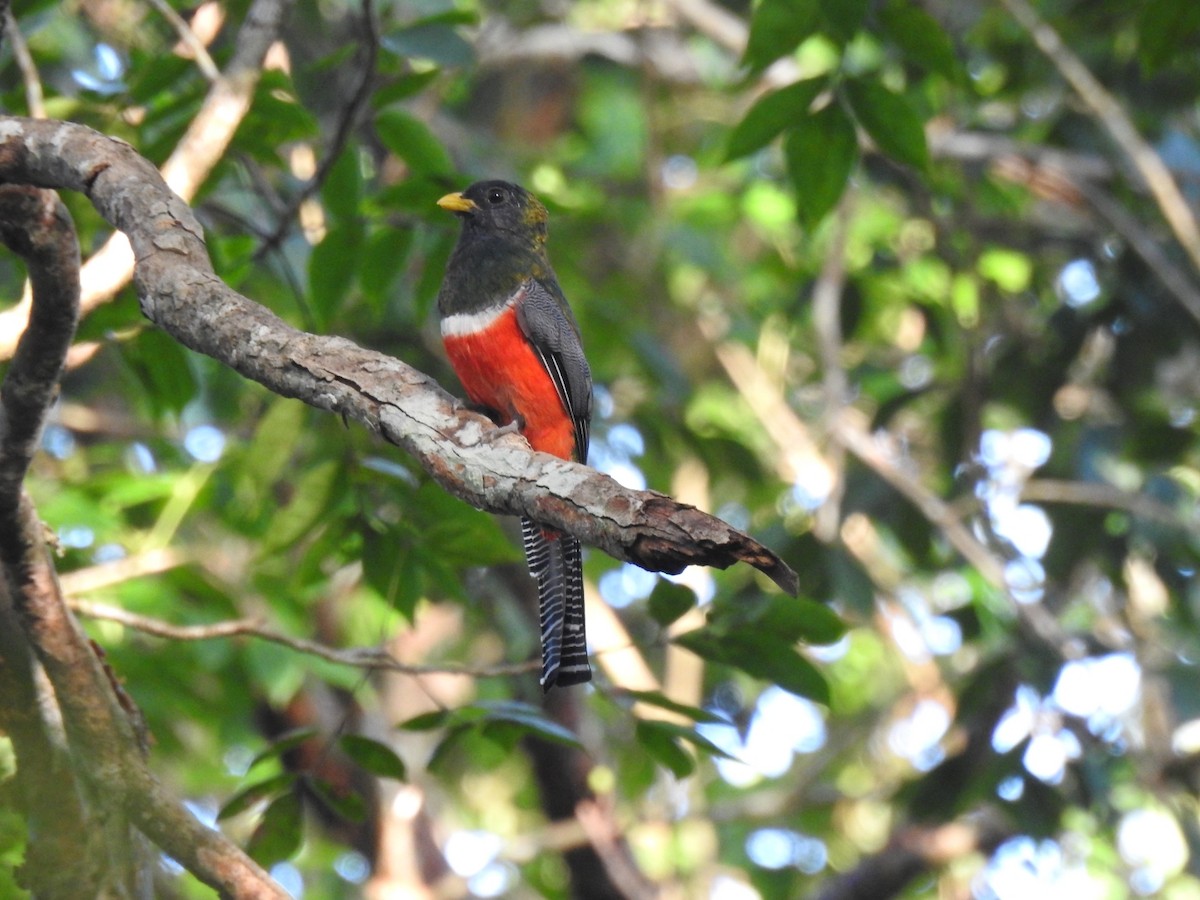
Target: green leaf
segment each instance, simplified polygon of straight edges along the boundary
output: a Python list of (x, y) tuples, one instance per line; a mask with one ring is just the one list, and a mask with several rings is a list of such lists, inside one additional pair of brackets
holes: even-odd
[(691, 727), (677, 723), (655, 720), (640, 720), (643, 722), (662, 732), (687, 741), (710, 756), (728, 759), (735, 759), (730, 754), (723, 750), (713, 742)]
[(1152, 74), (1169, 62), (1182, 50), (1194, 55), (1195, 40), (1200, 28), (1200, 5), (1191, 0), (1149, 0), (1141, 7), (1137, 22), (1139, 59), (1144, 69)]
[(701, 628), (676, 636), (672, 642), (707, 660), (739, 668), (742, 661), (738, 659), (737, 650), (733, 642), (715, 630), (708, 628)]
[(846, 626), (839, 616), (823, 604), (814, 601), (784, 596), (773, 596), (763, 614), (757, 622), (758, 627), (785, 640), (802, 640), (810, 644), (832, 644), (845, 634)]
[(787, 133), (784, 145), (787, 168), (795, 190), (797, 215), (805, 228), (813, 229), (838, 202), (858, 159), (857, 133), (853, 123), (838, 103), (834, 102), (818, 112), (802, 119)]
[(458, 33), (455, 26), (476, 24), (479, 18), (475, 13), (464, 10), (450, 10), (413, 21), (383, 35), (380, 42), (383, 48), (407, 61), (413, 58), (426, 59), (445, 66), (466, 66), (474, 61), (474, 47)]
[(727, 161), (747, 155), (763, 147), (786, 128), (807, 114), (808, 108), (828, 80), (823, 77), (799, 81), (778, 90), (767, 93), (756, 101), (730, 135), (725, 155)]
[[(407, 730), (428, 730), (444, 726), (449, 727), (451, 735), (464, 729), (474, 729), (485, 732), (488, 727), (497, 725), (514, 726), (518, 735), (531, 734), (549, 741), (577, 748), (581, 746), (578, 737), (568, 729), (547, 717), (543, 710), (531, 704), (518, 701), (482, 701), (450, 711), (440, 711), (416, 717), (398, 726)], [(511, 735), (501, 730), (494, 731), (493, 736), (506, 743), (511, 739)]]
[(260, 763), (268, 759), (280, 757), (315, 736), (318, 732), (315, 727), (309, 727), (289, 731), (273, 740), (269, 746), (254, 756), (248, 769), (252, 769)]
[(186, 351), (175, 339), (156, 327), (148, 327), (133, 340), (118, 343), (124, 361), (140, 383), (150, 407), (156, 414), (179, 413), (195, 395), (197, 387)]
[(815, 666), (797, 652), (790, 642), (767, 633), (745, 629), (735, 634), (724, 634), (706, 627), (675, 637), (675, 643), (690, 650), (703, 658), (739, 669), (754, 677), (769, 681), (795, 694), (826, 704), (830, 701), (828, 684)]
[(395, 779), (402, 781), (406, 780), (407, 774), (405, 765), (398, 755), (388, 746), (382, 742), (360, 735), (348, 734), (342, 736), (339, 741), (341, 748), (360, 766), (378, 777)]
[(447, 150), (424, 123), (407, 113), (397, 109), (389, 109), (379, 114), (375, 121), (376, 129), (381, 140), (388, 149), (407, 162), (415, 173), (427, 175), (451, 175), (455, 170)]
[(696, 605), (696, 594), (685, 586), (667, 581), (663, 579), (656, 585), (648, 600), (648, 609), (651, 616), (663, 627), (670, 625)]
[(443, 738), (436, 746), (426, 762), (426, 769), (430, 772), (439, 773), (451, 758), (451, 754), (458, 746), (467, 744), (469, 736), (475, 733), (474, 729), (463, 725), (459, 725), (448, 730)]
[(761, 634), (744, 640), (739, 655), (745, 654), (741, 668), (749, 674), (771, 682), (792, 693), (828, 705), (830, 701), (829, 686), (823, 675), (788, 642), (772, 636)]
[(672, 771), (677, 778), (685, 778), (695, 770), (695, 760), (682, 746), (675, 735), (663, 727), (664, 723), (645, 720), (639, 720), (636, 727), (636, 738), (649, 755)]
[(850, 41), (860, 29), (864, 20), (868, 4), (867, 0), (821, 0), (819, 7), (822, 18), (828, 23), (835, 36), (843, 43)]
[(411, 622), (423, 591), (423, 585), (419, 570), (413, 560), (414, 553), (409, 535), (398, 525), (381, 530), (370, 528), (365, 531), (362, 557), (364, 576), (367, 582), (389, 606), (397, 611)]
[(795, 50), (803, 40), (813, 34), (818, 22), (818, 0), (762, 0), (753, 13), (747, 45), (742, 62), (749, 65), (752, 71), (761, 71), (782, 56)]
[(910, 0), (893, 0), (880, 10), (880, 23), (885, 33), (889, 35), (909, 61), (926, 70), (938, 73), (952, 82), (962, 82), (964, 73), (953, 43), (936, 19)]
[(905, 98), (889, 90), (877, 81), (863, 79), (844, 82), (845, 95), (856, 118), (882, 151), (896, 160), (924, 170), (929, 166), (929, 155), (922, 121)]
[(293, 544), (312, 530), (323, 520), (330, 505), (341, 474), (341, 466), (336, 460), (326, 460), (315, 465), (302, 475), (296, 484), (291, 501), (276, 514), (260, 546), (260, 554), (265, 555)]
[(440, 66), (469, 66), (474, 60), (473, 46), (452, 27), (438, 24), (419, 24), (395, 31), (383, 38), (382, 46), (402, 57), (428, 60)]
[(248, 843), (247, 852), (256, 862), (265, 867), (292, 857), (300, 847), (303, 831), (303, 813), (301, 801), (297, 792), (291, 791), (275, 799), (268, 807)]
[(439, 69), (430, 69), (425, 71), (407, 73), (391, 81), (374, 92), (371, 98), (371, 102), (378, 110), (419, 93), (440, 75)]
[(218, 822), (242, 813), (259, 802), (291, 788), (295, 780), (295, 776), (291, 773), (282, 773), (247, 786), (234, 794), (220, 809), (217, 816)]
[(274, 398), (257, 425), (252, 439), (246, 450), (240, 470), (263, 494), (279, 479), (291, 463), (293, 449), (301, 434), (307, 421), (309, 407), (300, 401), (289, 398)]
[(582, 748), (578, 737), (567, 728), (548, 718), (542, 710), (530, 704), (513, 701), (482, 701), (472, 707), (467, 707), (462, 710), (470, 715), (476, 710), (482, 711), (484, 722), (505, 722), (520, 726), (523, 730), (543, 739), (567, 746)]
[(991, 247), (981, 252), (977, 264), (977, 269), (980, 275), (998, 285), (1003, 291), (1014, 294), (1026, 290), (1030, 285), (1033, 274), (1033, 264), (1029, 256), (1024, 253), (1006, 248)]
[(342, 223), (355, 222), (361, 217), (362, 184), (361, 169), (357, 145), (351, 142), (343, 150), (328, 173), (321, 187), (321, 196), (325, 207), (332, 217)]
[(697, 722), (706, 723), (727, 723), (727, 719), (722, 716), (697, 707), (675, 701), (658, 692), (646, 691), (621, 690), (616, 692), (619, 696), (631, 698), (636, 701), (674, 712), (685, 716)]
[(332, 783), (324, 779), (310, 776), (306, 780), (308, 787), (319, 797), (321, 801), (343, 819), (352, 822), (364, 822), (367, 814), (367, 806), (362, 796), (352, 788)]
[(320, 325), (329, 325), (346, 300), (356, 276), (362, 244), (362, 228), (356, 223), (333, 226), (318, 245), (314, 247), (309, 258), (308, 273), (311, 304)]
[(870, 616), (875, 607), (875, 590), (873, 582), (856, 559), (844, 550), (833, 548), (825, 555), (825, 562), (833, 588), (833, 594), (845, 608), (865, 618)]
[(414, 229), (410, 227), (394, 227), (389, 225), (374, 231), (366, 242), (359, 274), (360, 285), (365, 296), (378, 308), (382, 309), (390, 298), (394, 285), (403, 271), (414, 238)]
[(450, 719), (453, 714), (451, 710), (436, 710), (431, 712), (418, 715), (395, 726), (401, 729), (415, 731), (428, 731), (443, 727)]

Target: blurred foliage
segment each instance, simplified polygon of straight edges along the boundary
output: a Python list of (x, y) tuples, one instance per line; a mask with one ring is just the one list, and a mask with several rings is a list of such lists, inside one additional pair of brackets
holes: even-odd
[[(299, 327), (337, 334), (399, 357), (458, 389), (441, 351), (431, 306), (457, 229), (433, 201), (481, 176), (527, 184), (551, 209), (551, 258), (580, 321), (599, 394), (593, 465), (713, 510), (766, 542), (801, 573), (802, 600), (790, 601), (745, 567), (664, 582), (590, 551), (585, 565), (656, 683), (630, 683), (617, 647), (598, 656), (599, 677), (569, 726), (542, 708), (533, 675), (374, 675), (251, 637), (168, 641), (101, 618), (86, 623), (147, 719), (161, 776), (307, 897), (345, 896), (372, 879), (391, 810), (418, 796), (427, 857), (468, 836), (489, 835), (447, 895), (567, 896), (566, 871), (539, 804), (534, 763), (520, 751), (533, 736), (587, 750), (589, 788), (610, 803), (642, 873), (674, 897), (829, 896), (914, 834), (927, 837), (919, 878), (874, 884), (874, 896), (1130, 896), (1200, 897), (1197, 739), (1200, 327), (1139, 242), (1147, 242), (1196, 289), (1198, 276), (1108, 133), (999, 2), (772, 0), (718, 7), (745, 28), (744, 50), (691, 25), (675, 3), (490, 4), (433, 0), (374, 4), (378, 51), (365, 102), (344, 145), (330, 148), (364, 75), (360, 5), (300, 0), (235, 139), (195, 205), (221, 277)], [(91, 600), (184, 626), (251, 617), (282, 633), (339, 647), (386, 645), (410, 664), (487, 667), (533, 659), (537, 640), (513, 529), (449, 497), (395, 449), (190, 354), (144, 321), (131, 288), (84, 319), (78, 337), (100, 349), (69, 375), (29, 487), (59, 540), (59, 570)], [(149, 4), (17, 4), (50, 112), (120, 137), (161, 163), (194, 116), (209, 86)], [(1200, 15), (1193, 0), (1041, 0), (1039, 9), (1173, 171), (1195, 216), (1200, 168)], [(24, 840), (21, 822), (0, 809), (0, 881), (7, 897)], [(8, 45), (0, 56), (3, 109), (24, 115), (26, 91)], [(65, 196), (88, 254), (109, 232), (83, 197)], [(230, 2), (210, 52), (225, 63), (248, 4)], [(838, 421), (860, 428), (887, 467), (839, 444)], [(994, 562), (1000, 578), (963, 559), (953, 526)], [(20, 296), (22, 271), (2, 258), (4, 295)], [(948, 855), (935, 844), (953, 825), (971, 838)], [(300, 202), (300, 190), (330, 153), (322, 184)], [(183, 875), (180, 896), (207, 896)]]

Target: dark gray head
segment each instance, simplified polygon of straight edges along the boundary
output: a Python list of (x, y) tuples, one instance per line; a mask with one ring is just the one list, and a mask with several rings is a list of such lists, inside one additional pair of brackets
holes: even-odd
[(480, 232), (509, 238), (532, 249), (546, 241), (548, 215), (544, 206), (523, 188), (515, 184), (499, 180), (488, 180), (475, 183), (460, 193), (450, 193), (438, 200), (439, 206), (458, 215), (463, 221), (464, 237), (471, 232)]

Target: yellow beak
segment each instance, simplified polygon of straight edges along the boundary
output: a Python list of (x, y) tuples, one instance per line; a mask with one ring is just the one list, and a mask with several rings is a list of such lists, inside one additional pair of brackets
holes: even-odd
[(477, 205), (471, 200), (458, 192), (453, 192), (442, 197), (436, 202), (439, 207), (448, 211), (459, 213), (466, 213), (478, 209)]

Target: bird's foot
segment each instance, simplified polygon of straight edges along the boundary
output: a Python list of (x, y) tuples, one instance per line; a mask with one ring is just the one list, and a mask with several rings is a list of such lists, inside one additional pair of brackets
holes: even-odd
[(484, 441), (492, 442), (506, 435), (520, 433), (524, 425), (523, 421), (516, 419), (502, 425), (499, 425), (494, 429), (483, 433), (482, 437)]

